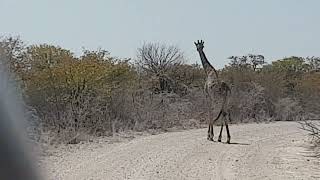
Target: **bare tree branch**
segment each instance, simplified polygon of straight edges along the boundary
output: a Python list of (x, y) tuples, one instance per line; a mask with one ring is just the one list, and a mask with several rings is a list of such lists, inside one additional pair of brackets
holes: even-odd
[(169, 69), (173, 67), (173, 65), (181, 64), (182, 63), (184, 59), (183, 54), (178, 47), (174, 46), (168, 46), (164, 44), (154, 43), (147, 43), (149, 44), (145, 44), (140, 48), (138, 49), (137, 56), (137, 60), (136, 62), (138, 66), (146, 72), (158, 75), (166, 73)]
[(318, 121), (312, 121), (304, 120), (306, 121), (299, 122), (301, 126), (300, 128), (308, 132), (308, 134), (312, 137), (315, 142), (320, 143), (320, 122)]

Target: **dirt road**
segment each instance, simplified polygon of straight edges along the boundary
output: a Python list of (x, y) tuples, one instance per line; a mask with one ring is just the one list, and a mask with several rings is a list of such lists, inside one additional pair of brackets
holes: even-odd
[[(254, 124), (232, 125), (230, 128), (232, 137), (231, 144), (206, 141), (206, 129), (202, 129), (179, 132), (175, 132), (145, 137), (137, 138), (131, 141), (123, 143), (111, 144), (103, 143), (82, 145), (75, 153), (67, 153), (61, 152), (59, 155), (46, 158), (42, 164), (43, 168), (48, 172), (49, 179), (135, 179), (139, 180), (148, 179), (282, 179), (320, 179), (320, 167), (319, 160), (309, 156), (313, 154), (307, 150), (309, 144), (303, 131), (298, 128), (298, 123), (288, 122), (279, 122), (267, 124)], [(218, 132), (219, 127), (215, 127), (215, 136)], [(223, 139), (225, 142), (225, 135)]]

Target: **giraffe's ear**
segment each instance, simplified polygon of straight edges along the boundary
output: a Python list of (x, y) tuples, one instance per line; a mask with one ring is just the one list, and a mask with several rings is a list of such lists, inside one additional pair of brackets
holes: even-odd
[(196, 44), (198, 43), (194, 42), (195, 45), (198, 45)]

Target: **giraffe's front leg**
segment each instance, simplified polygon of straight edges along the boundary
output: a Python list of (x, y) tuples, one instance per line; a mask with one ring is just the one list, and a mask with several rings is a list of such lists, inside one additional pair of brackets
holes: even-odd
[(208, 129), (208, 135), (207, 139), (211, 141), (213, 141), (214, 134), (213, 133), (213, 126), (210, 122)]

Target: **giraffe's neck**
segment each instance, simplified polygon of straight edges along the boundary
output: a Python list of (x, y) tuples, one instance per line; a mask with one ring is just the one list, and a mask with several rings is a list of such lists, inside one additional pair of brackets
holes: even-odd
[(210, 63), (206, 57), (205, 53), (203, 52), (205, 51), (199, 51), (200, 58), (202, 63), (202, 65), (207, 75), (211, 74), (209, 73), (213, 71), (215, 76), (215, 78), (219, 79), (218, 78), (218, 74), (216, 70)]

